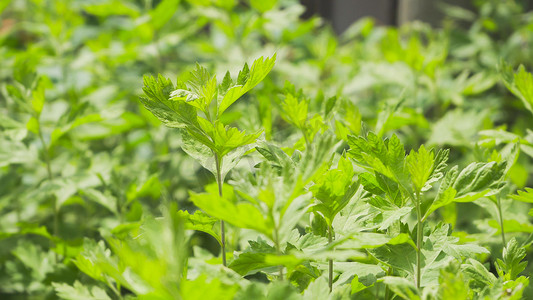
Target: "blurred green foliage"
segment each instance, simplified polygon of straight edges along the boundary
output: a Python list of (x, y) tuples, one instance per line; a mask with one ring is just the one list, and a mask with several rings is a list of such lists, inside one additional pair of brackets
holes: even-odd
[[(533, 297), (528, 277), (533, 267), (525, 264), (532, 255), (533, 113), (533, 16), (520, 1), (473, 1), (476, 11), (443, 5), (446, 17), (438, 30), (417, 21), (398, 28), (378, 26), (373, 19), (361, 19), (339, 36), (320, 17), (300, 18), (305, 9), (297, 0), (5, 0), (0, 2), (0, 293), (1, 299), (331, 299), (450, 299), (516, 299)], [(220, 244), (225, 241), (229, 267), (221, 267)], [(225, 238), (220, 236), (220, 219), (229, 224)]]

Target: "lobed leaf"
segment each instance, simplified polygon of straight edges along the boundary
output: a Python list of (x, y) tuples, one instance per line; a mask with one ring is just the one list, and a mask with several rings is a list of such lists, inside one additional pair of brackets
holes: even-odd
[(223, 96), (218, 98), (218, 109), (217, 114), (221, 115), (226, 109), (243, 95), (254, 87), (263, 80), (273, 67), (276, 59), (275, 53), (272, 57), (264, 59), (263, 57), (256, 59), (249, 70), (247, 64), (240, 73), (236, 84), (229, 88)]

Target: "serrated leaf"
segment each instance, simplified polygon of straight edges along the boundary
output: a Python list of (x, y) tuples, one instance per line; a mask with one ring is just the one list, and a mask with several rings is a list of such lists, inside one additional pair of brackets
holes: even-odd
[(414, 150), (410, 152), (406, 159), (406, 164), (410, 174), (413, 185), (416, 191), (420, 192), (425, 187), (426, 183), (431, 175), (434, 168), (434, 153), (425, 149), (424, 145), (421, 145), (418, 151), (415, 152)]
[(194, 214), (190, 214), (186, 211), (178, 211), (178, 215), (182, 217), (185, 221), (185, 229), (195, 230), (204, 232), (210, 235), (216, 239), (221, 246), (222, 242), (219, 234), (214, 231), (213, 226), (219, 221), (216, 219), (211, 217), (199, 210), (197, 210)]
[(223, 157), (232, 151), (240, 147), (248, 145), (254, 143), (259, 136), (260, 132), (248, 134), (244, 131), (240, 131), (234, 127), (225, 126), (220, 122), (216, 121), (214, 125), (214, 131), (210, 133), (208, 132), (212, 137), (214, 145), (214, 151), (219, 157)]
[(326, 171), (322, 176), (317, 177), (315, 184), (309, 189), (320, 203), (315, 204), (311, 210), (320, 212), (326, 219), (329, 225), (331, 225), (336, 214), (342, 210), (355, 193), (359, 185), (359, 182), (353, 182), (354, 173), (352, 163), (347, 159), (341, 156), (337, 168)]
[(503, 260), (497, 259), (495, 264), (499, 275), (507, 280), (515, 280), (519, 275), (525, 269), (527, 265), (527, 261), (522, 261), (527, 254), (525, 248), (519, 246), (514, 236), (507, 244), (503, 251)]
[(369, 132), (366, 138), (349, 136), (347, 141), (350, 148), (348, 153), (358, 165), (368, 170), (377, 172), (387, 177), (397, 183), (402, 191), (409, 194), (412, 194), (411, 188), (409, 184), (410, 180), (410, 176), (405, 164), (405, 153), (404, 148), (396, 135), (394, 135), (389, 139), (383, 140), (373, 133)]
[(218, 87), (218, 93), (222, 95), (226, 93), (229, 88), (233, 85), (233, 81), (229, 72), (228, 70), (225, 75), (222, 81)]
[(189, 80), (187, 82), (187, 87), (178, 88), (170, 93), (170, 100), (175, 101), (184, 101), (203, 112), (204, 113), (209, 116), (209, 107), (212, 100), (216, 97), (218, 90), (216, 76), (211, 77), (207, 69), (197, 64), (196, 69), (191, 72)]
[(248, 74), (248, 68), (247, 64), (239, 74), (236, 85), (228, 89), (226, 93), (221, 97), (219, 97), (218, 104), (218, 114), (219, 116), (232, 104), (243, 95), (254, 87), (263, 80), (273, 67), (276, 59), (275, 53), (271, 58), (265, 58), (261, 57), (255, 60)]
[(508, 65), (502, 60), (499, 66), (501, 76), (507, 88), (516, 96), (520, 99), (528, 110), (533, 113), (533, 75), (525, 70), (524, 66), (521, 64), (516, 72), (513, 71), (512, 67)]
[(470, 164), (461, 171), (454, 182), (453, 187), (457, 192), (455, 201), (462, 202), (473, 201), (481, 197), (488, 195), (495, 189), (499, 188), (498, 184), (504, 175), (505, 163), (495, 163), (497, 162), (481, 163), (475, 162)]
[(527, 188), (526, 186), (525, 190), (519, 190), (517, 193), (517, 195), (510, 195), (509, 197), (516, 200), (523, 202), (529, 203), (533, 203), (533, 188)]
[(82, 284), (76, 280), (72, 286), (65, 283), (52, 282), (52, 286), (53, 286), (56, 293), (59, 298), (67, 300), (106, 300), (111, 299), (104, 290), (96, 286), (90, 287), (86, 286)]
[(169, 127), (176, 128), (187, 128), (201, 137), (202, 133), (197, 122), (197, 113), (195, 108), (184, 101), (178, 100), (170, 100), (169, 97), (174, 88), (174, 87), (170, 80), (165, 78), (160, 74), (157, 79), (151, 76), (143, 76), (144, 84), (143, 90), (146, 96), (140, 98), (141, 103), (164, 124)]
[(308, 101), (304, 99), (300, 101), (298, 98), (291, 94), (287, 94), (281, 106), (282, 110), (282, 115), (285, 120), (301, 130), (305, 129), (308, 115)]

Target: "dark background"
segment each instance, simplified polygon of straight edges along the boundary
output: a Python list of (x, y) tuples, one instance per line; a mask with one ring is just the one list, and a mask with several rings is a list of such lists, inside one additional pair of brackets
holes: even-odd
[[(300, 0), (308, 8), (304, 16), (310, 16), (316, 14), (320, 15), (331, 23), (335, 31), (340, 34), (346, 29), (355, 21), (363, 17), (372, 17), (376, 19), (379, 24), (398, 26), (410, 21), (419, 20), (430, 24), (436, 27), (440, 26), (443, 16), (441, 8), (442, 3), (450, 5), (460, 6), (467, 9), (474, 10), (474, 2), (479, 0)], [(496, 0), (499, 1), (516, 1), (526, 4), (523, 6), (530, 10), (533, 6), (533, 0)], [(493, 0), (482, 0), (485, 1), (495, 1)]]

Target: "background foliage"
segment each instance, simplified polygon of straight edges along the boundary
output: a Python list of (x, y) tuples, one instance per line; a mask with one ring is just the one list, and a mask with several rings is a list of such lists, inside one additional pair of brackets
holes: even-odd
[[(300, 19), (305, 10), (298, 1), (158, 0), (10, 0), (0, 3), (0, 250), (0, 297), (7, 299), (59, 298), (66, 299), (252, 299), (369, 299), (452, 299), (519, 299), (533, 296), (529, 281), (533, 226), (531, 222), (533, 135), (533, 46), (533, 14), (524, 11), (519, 1), (474, 1), (477, 12), (445, 6), (447, 17), (439, 30), (417, 22), (398, 28), (378, 26), (372, 19), (361, 19), (338, 37), (321, 18)], [(228, 267), (223, 267), (220, 245), (224, 245)], [(227, 226), (222, 232), (219, 219)]]

